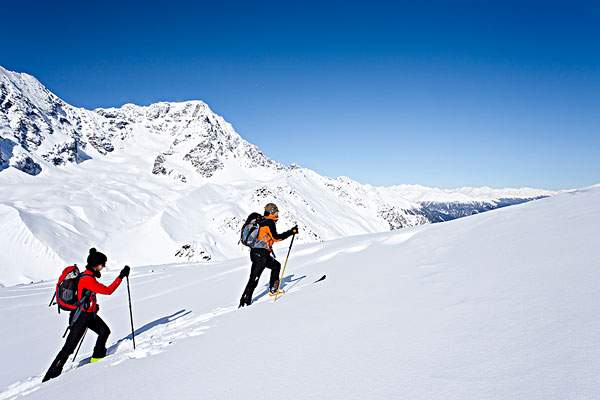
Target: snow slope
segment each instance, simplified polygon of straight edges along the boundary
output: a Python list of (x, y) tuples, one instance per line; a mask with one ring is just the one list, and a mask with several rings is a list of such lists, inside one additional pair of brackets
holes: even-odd
[[(600, 185), (445, 223), (303, 245), (293, 249), (285, 280), (288, 293), (275, 303), (265, 295), (263, 275), (252, 306), (239, 310), (235, 307), (248, 275), (249, 261), (245, 258), (207, 265), (134, 266), (131, 278), (138, 349), (132, 351), (125, 288), (101, 300), (101, 314), (112, 327), (110, 357), (97, 364), (76, 366), (90, 354), (94, 340), (87, 336), (78, 360), (59, 378), (42, 385), (38, 382), (59, 348), (66, 318), (45, 307), (51, 295), (51, 282), (0, 288), (0, 351), (4, 362), (0, 374), (0, 398), (58, 399), (84, 381), (87, 399), (125, 398), (132, 399), (238, 399), (259, 398), (316, 399), (597, 399), (600, 386), (600, 301), (600, 252)], [(325, 273), (327, 280), (316, 284), (311, 283)], [(283, 255), (288, 242), (278, 245)], [(115, 272), (102, 279), (108, 283)], [(121, 266), (112, 264), (113, 272)]]
[(282, 211), (281, 228), (298, 224), (303, 232), (300, 242), (316, 242), (351, 235), (379, 232), (456, 218), (554, 194), (546, 190), (472, 188), (440, 189), (409, 185), (388, 188), (364, 185), (345, 177), (330, 179), (305, 168), (284, 165), (272, 160), (238, 134), (233, 127), (201, 101), (163, 102), (145, 106), (129, 104), (116, 108), (89, 110), (69, 105), (47, 89), (31, 75), (9, 71), (0, 67), (0, 207), (2, 232), (9, 233), (0, 237), (0, 286), (55, 278), (56, 267), (72, 263), (92, 245), (111, 253), (113, 260), (141, 264), (155, 264), (196, 261), (211, 262), (234, 258), (243, 254), (243, 248), (236, 246), (241, 223), (251, 211), (260, 211), (266, 202), (276, 202)]

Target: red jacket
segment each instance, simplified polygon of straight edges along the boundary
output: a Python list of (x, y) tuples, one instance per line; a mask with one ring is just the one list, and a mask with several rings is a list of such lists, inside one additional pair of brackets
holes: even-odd
[(96, 294), (111, 295), (118, 287), (122, 283), (122, 278), (118, 277), (108, 286), (103, 285), (102, 283), (98, 282), (93, 272), (86, 268), (79, 279), (78, 288), (78, 300), (80, 301), (85, 291), (91, 292), (88, 303), (90, 306), (82, 308), (84, 312), (97, 312), (98, 308), (96, 298)]

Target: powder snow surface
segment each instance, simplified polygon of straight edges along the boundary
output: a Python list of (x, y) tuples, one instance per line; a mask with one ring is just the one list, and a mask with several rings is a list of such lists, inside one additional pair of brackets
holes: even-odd
[[(131, 350), (126, 290), (124, 284), (113, 296), (100, 298), (101, 314), (112, 328), (109, 356), (100, 363), (77, 366), (91, 354), (94, 336), (88, 333), (77, 361), (68, 363), (62, 377), (41, 385), (40, 379), (61, 345), (66, 316), (46, 307), (52, 292), (52, 282), (47, 282), (0, 289), (0, 353), (4, 362), (0, 374), (0, 399), (21, 398), (59, 400), (82, 384), (86, 399), (400, 399), (597, 399), (600, 392), (600, 235), (600, 186), (448, 222), (392, 232), (351, 237), (317, 244), (305, 244), (293, 249), (285, 279), (286, 294), (275, 303), (265, 294), (266, 272), (262, 278), (251, 307), (237, 310), (237, 302), (248, 276), (249, 260), (242, 258), (222, 263), (133, 267), (131, 281), (136, 330), (137, 351)], [(115, 276), (116, 266), (101, 279), (108, 284)], [(288, 242), (279, 244), (279, 254), (284, 255)], [(16, 218), (11, 210), (0, 210), (9, 218)], [(311, 283), (327, 273), (325, 282)], [(26, 238), (28, 232), (12, 232)]]

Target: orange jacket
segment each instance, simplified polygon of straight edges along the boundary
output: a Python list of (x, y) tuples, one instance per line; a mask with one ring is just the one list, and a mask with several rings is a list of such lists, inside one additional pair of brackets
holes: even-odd
[(288, 231), (281, 234), (278, 233), (276, 227), (275, 223), (278, 219), (275, 215), (269, 214), (262, 219), (259, 224), (259, 230), (257, 238), (259, 243), (257, 248), (265, 248), (272, 252), (272, 247), (274, 243), (285, 239), (291, 236), (292, 232)]

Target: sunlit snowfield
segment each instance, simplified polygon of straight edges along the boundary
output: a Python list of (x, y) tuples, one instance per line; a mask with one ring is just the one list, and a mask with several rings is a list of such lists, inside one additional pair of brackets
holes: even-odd
[[(0, 398), (61, 399), (84, 381), (87, 399), (125, 398), (238, 399), (269, 397), (301, 399), (510, 399), (592, 399), (598, 395), (600, 363), (600, 271), (600, 187), (595, 187), (449, 222), (393, 232), (350, 237), (318, 244), (306, 244), (293, 248), (284, 283), (288, 293), (275, 302), (266, 293), (267, 273), (263, 276), (251, 307), (237, 310), (237, 304), (250, 270), (247, 257), (214, 264), (134, 266), (131, 278), (137, 349), (132, 349), (126, 291), (123, 285), (113, 296), (100, 298), (100, 313), (112, 329), (109, 356), (98, 364), (84, 364), (93, 347), (94, 335), (88, 334), (76, 361), (67, 365), (61, 377), (42, 385), (40, 379), (61, 346), (67, 315), (47, 306), (52, 294), (52, 281), (0, 289), (0, 353), (4, 358), (0, 374)], [(111, 282), (121, 265), (112, 265), (101, 281)], [(286, 252), (287, 241), (277, 247), (281, 259)], [(325, 281), (312, 283), (326, 273)]]

